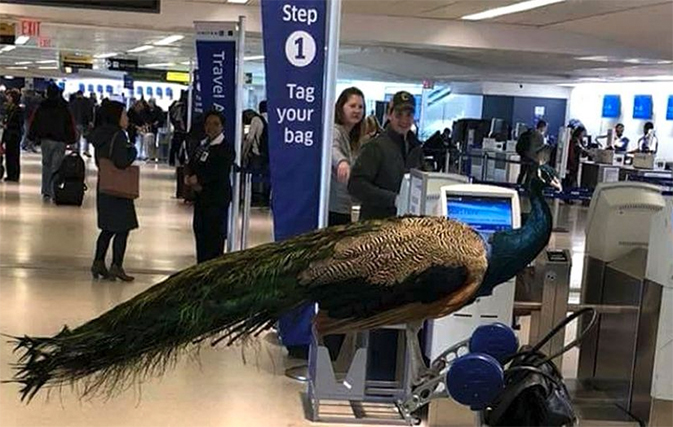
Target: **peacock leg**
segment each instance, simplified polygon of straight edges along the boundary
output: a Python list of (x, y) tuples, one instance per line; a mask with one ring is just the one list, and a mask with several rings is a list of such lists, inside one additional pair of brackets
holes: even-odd
[(423, 323), (422, 321), (407, 323), (405, 333), (408, 352), (410, 370), (409, 371), (412, 376), (412, 385), (416, 385), (421, 382), (424, 377), (430, 372), (424, 361), (419, 341), (418, 335)]

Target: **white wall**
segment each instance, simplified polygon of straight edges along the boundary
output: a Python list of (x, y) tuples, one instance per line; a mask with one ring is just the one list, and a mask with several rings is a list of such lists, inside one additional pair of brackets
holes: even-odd
[(427, 108), (425, 120), (425, 129), (422, 130), (422, 139), (425, 139), (437, 131), (443, 131), (444, 128), (452, 129), (453, 121), (466, 118), (481, 118), (483, 105), (483, 96), (479, 95), (464, 95), (452, 93), (440, 101)]
[[(673, 95), (673, 80), (672, 82), (608, 83), (602, 83), (582, 84), (575, 87), (571, 94), (568, 119), (578, 119), (584, 124), (590, 135), (601, 135), (621, 121), (625, 126), (625, 134), (630, 140), (629, 149), (635, 149), (637, 141), (642, 134), (643, 125), (648, 121), (633, 119), (634, 95), (653, 95), (653, 122), (655, 126), (655, 131), (659, 141), (658, 157), (673, 160), (673, 121), (666, 121), (667, 104), (669, 95)], [(621, 95), (621, 117), (616, 119), (602, 119), (602, 112), (603, 96), (607, 94)]]
[(493, 95), (521, 97), (531, 97), (561, 99), (569, 99), (571, 94), (571, 88), (555, 85), (529, 84), (524, 83), (520, 84), (515, 83), (497, 82), (471, 82), (467, 83), (461, 82), (451, 83), (453, 93), (460, 94)]

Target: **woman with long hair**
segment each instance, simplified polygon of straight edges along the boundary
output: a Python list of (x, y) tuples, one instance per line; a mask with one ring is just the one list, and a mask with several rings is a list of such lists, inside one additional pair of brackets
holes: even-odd
[[(97, 202), (98, 228), (102, 230), (97, 240), (95, 256), (91, 271), (94, 278), (100, 277), (113, 280), (118, 278), (124, 281), (133, 281), (134, 277), (127, 275), (122, 267), (130, 230), (138, 228), (138, 223), (133, 200), (102, 193), (97, 186)], [(133, 163), (137, 156), (137, 150), (128, 138), (126, 131), (129, 121), (123, 103), (105, 100), (100, 107), (97, 120), (97, 127), (93, 130), (90, 139), (95, 148), (95, 158), (97, 166), (102, 158), (110, 159), (118, 169), (125, 169)], [(114, 236), (113, 257), (110, 269), (106, 268), (105, 259), (110, 243)]]
[(365, 100), (364, 95), (358, 88), (352, 87), (344, 90), (337, 100), (335, 108), (335, 123), (333, 132), (332, 153), (332, 168), (330, 189), (329, 212), (329, 226), (350, 223), (351, 219), (352, 200), (347, 187), (351, 168), (359, 154), (360, 146), (364, 133), (364, 122)]

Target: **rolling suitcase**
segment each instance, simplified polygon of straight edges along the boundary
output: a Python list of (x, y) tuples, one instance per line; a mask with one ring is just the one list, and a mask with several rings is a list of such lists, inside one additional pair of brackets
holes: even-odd
[(75, 180), (65, 180), (60, 182), (55, 182), (54, 187), (54, 203), (57, 205), (65, 205), (82, 206), (84, 194), (87, 189), (86, 183)]

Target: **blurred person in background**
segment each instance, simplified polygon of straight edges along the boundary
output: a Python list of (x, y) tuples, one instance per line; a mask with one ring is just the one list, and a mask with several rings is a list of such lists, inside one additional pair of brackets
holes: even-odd
[(70, 103), (71, 112), (75, 121), (77, 132), (78, 146), (77, 151), (82, 152), (85, 156), (90, 157), (89, 148), (89, 144), (87, 139), (90, 132), (93, 127), (94, 120), (92, 107), (89, 99), (85, 98), (82, 91), (77, 91)]
[(58, 170), (65, 155), (66, 146), (76, 143), (76, 131), (73, 118), (67, 104), (63, 98), (60, 88), (51, 82), (47, 88), (47, 97), (38, 107), (30, 124), (28, 135), (28, 139), (41, 146), (42, 158), (42, 195), (45, 200), (53, 199), (54, 195), (53, 182), (53, 176)]
[(17, 89), (12, 89), (6, 92), (6, 103), (2, 126), (3, 127), (2, 142), (4, 148), (6, 167), (6, 176), (5, 181), (18, 182), (20, 178), (20, 146), (22, 138), (24, 125), (24, 113), (20, 104), (21, 94)]

